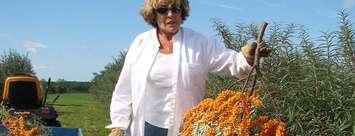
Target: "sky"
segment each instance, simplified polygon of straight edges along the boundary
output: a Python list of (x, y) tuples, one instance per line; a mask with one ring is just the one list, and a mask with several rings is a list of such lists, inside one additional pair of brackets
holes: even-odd
[[(93, 73), (102, 71), (107, 64), (113, 61), (113, 58), (119, 55), (120, 51), (127, 49), (133, 40), (138, 34), (153, 28), (145, 23), (139, 12), (144, 0), (0, 0), (0, 55), (12, 48), (22, 54), (27, 54), (33, 64), (35, 73), (42, 79), (46, 79), (50, 77), (55, 80), (62, 79), (73, 81), (89, 81), (93, 79)], [(332, 31), (337, 29), (338, 25), (337, 13), (342, 9), (347, 9), (354, 27), (355, 15), (355, 0), (190, 0), (190, 15), (182, 26), (191, 28), (209, 37), (213, 37), (217, 39), (216, 32), (213, 31), (211, 19), (216, 17), (226, 24), (231, 26), (236, 23), (252, 23), (259, 24), (263, 21), (285, 24), (292, 23), (305, 25), (313, 34), (322, 31)]]

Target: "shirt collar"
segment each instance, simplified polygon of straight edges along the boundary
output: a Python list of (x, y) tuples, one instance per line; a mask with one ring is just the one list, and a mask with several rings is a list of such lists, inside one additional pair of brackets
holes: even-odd
[[(154, 45), (159, 48), (160, 45), (157, 34), (157, 30), (155, 27), (152, 31), (152, 38), (154, 42)], [(180, 28), (177, 33), (173, 36), (173, 42), (176, 42), (180, 40), (182, 36), (183, 27), (180, 27)]]
[(173, 36), (173, 42), (180, 40), (182, 34), (183, 28), (184, 27), (180, 27), (180, 28), (177, 33)]

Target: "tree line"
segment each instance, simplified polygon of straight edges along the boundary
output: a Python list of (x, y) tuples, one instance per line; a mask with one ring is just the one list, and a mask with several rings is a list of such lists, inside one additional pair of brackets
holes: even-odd
[[(287, 122), (287, 131), (296, 135), (351, 135), (352, 131), (352, 127), (355, 123), (354, 109), (355, 105), (355, 54), (354, 50), (355, 42), (354, 30), (348, 13), (344, 10), (338, 12), (338, 30), (332, 31), (321, 31), (320, 36), (312, 37), (309, 32), (309, 28), (300, 24), (281, 24), (271, 21), (263, 39), (271, 49), (272, 47), (272, 52), (268, 58), (264, 58), (260, 64), (259, 80), (257, 82), (257, 91), (264, 103), (264, 108), (254, 113), (257, 114), (265, 114)], [(109, 114), (109, 105), (112, 92), (124, 62), (125, 56), (125, 52), (121, 52), (118, 56), (101, 71), (96, 73), (89, 91), (94, 94), (105, 107), (106, 113)], [(251, 39), (255, 39), (258, 33), (258, 24), (253, 24), (237, 23), (231, 27), (219, 20), (215, 19), (213, 22), (213, 26), (218, 36), (224, 43), (226, 47), (237, 51)], [(210, 74), (207, 82), (206, 97), (215, 97), (222, 90), (228, 88), (228, 89), (241, 90), (244, 83), (233, 77)]]
[[(11, 75), (22, 74), (36, 74), (33, 68), (33, 66), (27, 54), (22, 54), (13, 49), (9, 49), (9, 50), (3, 52), (0, 56), (0, 85), (1, 91), (3, 88), (3, 83), (6, 77)], [(90, 86), (90, 82), (72, 81), (67, 81), (63, 79), (59, 79), (55, 81), (52, 81), (49, 93), (65, 93), (84, 92), (88, 92)], [(47, 87), (48, 81), (44, 79), (41, 79), (42, 88), (46, 89)]]
[(47, 92), (50, 93), (88, 93), (89, 88), (91, 84), (89, 83), (91, 82), (83, 81), (68, 81), (64, 79), (59, 79), (55, 81), (51, 81), (50, 86), (49, 88), (48, 87), (48, 80), (42, 79), (41, 81), (42, 87), (50, 90)]

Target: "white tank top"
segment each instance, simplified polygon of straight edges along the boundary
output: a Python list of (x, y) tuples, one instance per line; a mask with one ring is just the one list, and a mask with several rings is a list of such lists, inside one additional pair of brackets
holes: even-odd
[(159, 52), (156, 57), (156, 58), (147, 78), (147, 83), (145, 93), (144, 109), (145, 121), (153, 125), (163, 128), (169, 128), (173, 122), (173, 113), (175, 105), (175, 93), (172, 89), (172, 85), (173, 63), (173, 54), (164, 54)]

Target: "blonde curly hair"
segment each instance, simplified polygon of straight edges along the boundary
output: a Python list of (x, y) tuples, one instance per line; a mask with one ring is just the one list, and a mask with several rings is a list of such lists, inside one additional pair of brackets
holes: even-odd
[(157, 28), (158, 24), (157, 26), (156, 18), (157, 14), (155, 10), (157, 7), (159, 2), (163, 1), (164, 2), (168, 2), (166, 3), (177, 5), (175, 6), (180, 7), (181, 11), (181, 13), (182, 21), (186, 20), (186, 19), (189, 15), (189, 9), (190, 11), (189, 4), (188, 0), (145, 0), (144, 4), (141, 9), (140, 12), (140, 13), (146, 22), (152, 26), (156, 28)]

